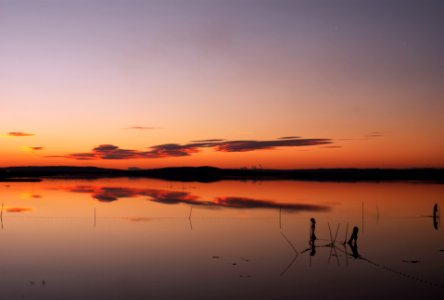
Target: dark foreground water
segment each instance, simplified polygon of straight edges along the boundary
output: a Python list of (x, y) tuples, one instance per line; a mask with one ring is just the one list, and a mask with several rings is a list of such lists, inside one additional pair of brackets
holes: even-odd
[[(38, 183), (1, 183), (0, 200), (3, 204), (0, 237), (0, 299), (267, 299), (441, 299), (444, 292), (444, 233), (439, 223), (439, 208), (444, 199), (444, 185), (411, 183), (320, 183), (287, 181), (253, 182), (182, 183), (143, 179), (108, 179), (104, 180), (48, 180)], [(359, 228), (357, 244), (351, 246), (343, 242), (349, 238), (354, 226)], [(315, 229), (316, 241), (310, 243), (311, 217), (316, 220)]]

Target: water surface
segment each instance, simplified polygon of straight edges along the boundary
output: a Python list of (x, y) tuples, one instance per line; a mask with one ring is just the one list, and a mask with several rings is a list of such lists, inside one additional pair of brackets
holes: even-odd
[[(37, 183), (1, 183), (0, 200), (3, 204), (0, 238), (0, 288), (5, 299), (293, 299), (297, 298), (330, 299), (394, 299), (439, 298), (444, 290), (444, 233), (439, 223), (439, 212), (434, 214), (435, 203), (439, 206), (444, 198), (444, 185), (412, 183), (328, 183), (285, 181), (250, 182), (226, 181), (211, 183), (186, 183), (144, 179), (120, 179), (93, 180), (47, 180)], [(349, 238), (354, 226), (359, 228), (356, 248), (343, 243)], [(316, 220), (315, 232), (318, 240), (310, 244), (310, 217)]]

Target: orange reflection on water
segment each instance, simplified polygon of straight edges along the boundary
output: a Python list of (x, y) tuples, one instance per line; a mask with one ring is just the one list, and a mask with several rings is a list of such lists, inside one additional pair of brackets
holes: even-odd
[[(36, 210), (47, 215), (81, 216), (94, 207), (118, 216), (123, 212), (137, 215), (144, 214), (154, 214), (176, 215), (177, 210), (183, 210), (182, 206), (175, 207), (161, 204), (193, 204), (208, 208), (219, 207), (258, 207), (265, 209), (254, 214), (268, 213), (266, 209), (290, 208), (295, 205), (304, 205), (316, 207), (331, 208), (331, 212), (336, 216), (353, 214), (359, 217), (363, 206), (366, 214), (382, 217), (411, 215), (419, 212), (429, 216), (431, 212), (423, 208), (438, 202), (444, 193), (444, 186), (435, 184), (393, 183), (331, 183), (284, 181), (245, 182), (237, 181), (225, 181), (210, 183), (193, 183), (172, 182), (150, 179), (137, 179), (117, 178), (119, 179), (87, 180), (56, 180), (39, 183), (13, 183), (0, 187), (2, 202), (9, 206), (26, 207), (31, 203)], [(226, 210), (217, 213), (226, 214)]]
[[(342, 249), (342, 242), (349, 237), (354, 226), (359, 227), (359, 254), (379, 264), (408, 272), (413, 272), (404, 261), (424, 261), (415, 265), (422, 277), (432, 280), (444, 263), (439, 251), (442, 245), (442, 228), (434, 224), (432, 214), (435, 203), (441, 205), (440, 200), (444, 194), (444, 185), (408, 183), (330, 183), (287, 181), (272, 181), (256, 182), (226, 181), (210, 183), (188, 183), (143, 179), (114, 178), (94, 180), (47, 180), (37, 183), (15, 182), (0, 186), (0, 196), (5, 208), (33, 208), (32, 213), (15, 214), (11, 213), (3, 214), (1, 235), (3, 255), (2, 267), (20, 274), (14, 279), (7, 272), (2, 274), (6, 279), (28, 282), (36, 278), (45, 279), (61, 294), (65, 291), (85, 290), (107, 295), (111, 298), (129, 287), (134, 290), (143, 289), (148, 281), (163, 291), (172, 286), (203, 284), (214, 293), (226, 287), (239, 287), (255, 296), (257, 286), (280, 286), (279, 292), (270, 288), (270, 293), (278, 293), (283, 289), (295, 297), (295, 282), (301, 282), (297, 289), (309, 295), (315, 288), (313, 281), (328, 285), (328, 278), (335, 275), (342, 292), (351, 281), (365, 283), (368, 276), (382, 284), (399, 283), (393, 275), (339, 251), (333, 256), (326, 244), (330, 242), (330, 229), (334, 237), (337, 233), (337, 246)], [(316, 219), (316, 251), (309, 251), (310, 218)], [(238, 281), (247, 278), (252, 286), (241, 285)], [(227, 284), (222, 286), (212, 278), (219, 278)], [(23, 197), (23, 195), (40, 195), (40, 197)], [(125, 281), (121, 287), (115, 282)], [(172, 293), (170, 299), (179, 295)]]
[(5, 207), (5, 209), (7, 212), (16, 213), (29, 212), (34, 211), (34, 209), (29, 207)]

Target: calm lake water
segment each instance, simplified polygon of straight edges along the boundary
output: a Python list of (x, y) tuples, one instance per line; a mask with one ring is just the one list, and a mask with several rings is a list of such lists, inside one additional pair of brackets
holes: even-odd
[[(4, 203), (0, 236), (0, 288), (3, 299), (284, 299), (441, 299), (444, 289), (444, 232), (439, 223), (439, 210), (434, 219), (434, 205), (444, 204), (444, 185), (411, 183), (325, 183), (286, 181), (251, 182), (227, 181), (212, 183), (186, 183), (144, 179), (120, 179), (93, 180), (47, 180), (37, 183), (0, 183), (0, 202)], [(343, 242), (351, 236), (353, 226), (359, 227), (357, 244), (353, 247)], [(311, 217), (316, 220), (315, 229), (316, 241), (310, 244)]]

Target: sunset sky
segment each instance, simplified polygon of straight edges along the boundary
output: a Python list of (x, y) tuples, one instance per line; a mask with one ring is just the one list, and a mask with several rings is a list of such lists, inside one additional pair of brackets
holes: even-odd
[(133, 167), (195, 166), (287, 168), (352, 167), (444, 167), (444, 0), (397, 1), (275, 0), (271, 1), (223, 0), (182, 1), (158, 0), (0, 0), (0, 167), (27, 165), (70, 165), (124, 168)]

